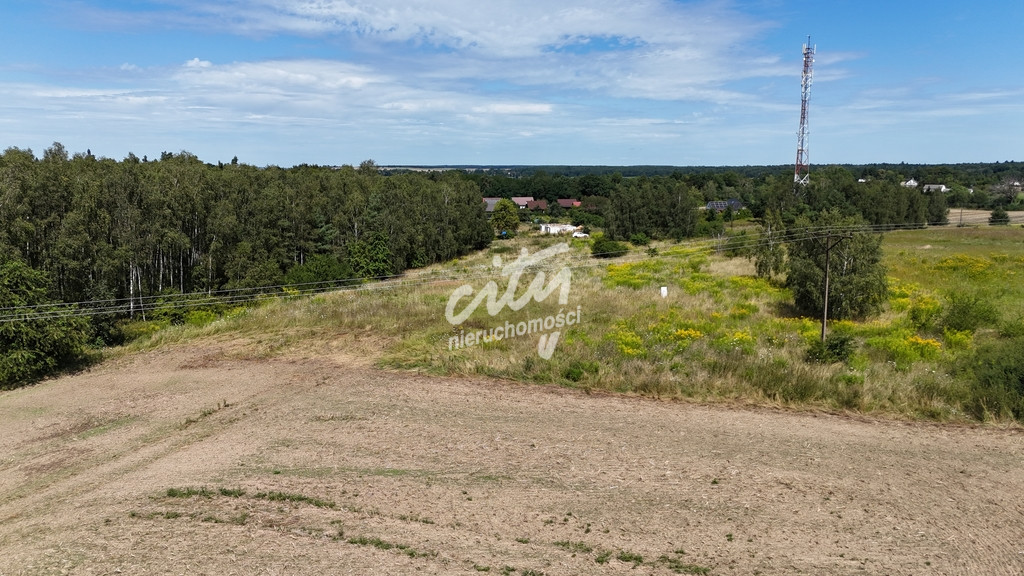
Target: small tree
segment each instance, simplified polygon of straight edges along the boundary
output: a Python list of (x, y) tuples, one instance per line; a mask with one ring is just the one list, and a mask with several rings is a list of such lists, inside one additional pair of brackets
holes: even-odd
[(601, 234), (597, 234), (593, 239), (593, 243), (591, 247), (592, 255), (598, 258), (612, 258), (622, 256), (628, 252), (628, 247), (626, 244), (612, 240)]
[(496, 235), (502, 238), (514, 238), (519, 225), (519, 209), (515, 203), (508, 199), (501, 199), (496, 203), (491, 218), (491, 223)]
[(948, 208), (945, 194), (938, 191), (932, 191), (929, 196), (927, 210), (927, 220), (929, 224), (936, 225), (943, 225), (948, 224)]
[(784, 249), (783, 242), (784, 226), (778, 213), (770, 208), (765, 215), (756, 244), (748, 257), (754, 259), (756, 275), (762, 278), (769, 278), (784, 271)]
[(997, 206), (991, 213), (989, 220), (990, 225), (1008, 225), (1010, 220), (1008, 213), (1002, 206)]
[(823, 213), (813, 223), (803, 218), (797, 221), (796, 228), (805, 230), (799, 240), (790, 243), (788, 252), (789, 260), (787, 284), (793, 291), (795, 304), (799, 312), (811, 316), (821, 316), (825, 300), (826, 255), (828, 259), (829, 281), (828, 318), (835, 320), (864, 317), (878, 312), (885, 301), (887, 291), (886, 270), (882, 262), (881, 235), (857, 230), (857, 226), (863, 222), (852, 218), (843, 218), (837, 211)]

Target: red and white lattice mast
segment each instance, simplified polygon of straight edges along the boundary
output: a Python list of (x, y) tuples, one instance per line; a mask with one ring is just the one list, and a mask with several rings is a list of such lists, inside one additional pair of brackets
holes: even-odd
[(815, 48), (810, 42), (810, 35), (806, 43), (803, 47), (803, 61), (800, 124), (798, 134), (798, 142), (794, 176), (794, 182), (796, 186), (805, 185), (809, 180), (810, 167), (808, 153), (808, 118), (810, 94), (812, 79)]

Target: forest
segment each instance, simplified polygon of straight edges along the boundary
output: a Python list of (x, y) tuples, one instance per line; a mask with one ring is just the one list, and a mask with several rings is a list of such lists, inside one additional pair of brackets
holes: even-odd
[(205, 165), (190, 153), (163, 154), (159, 160), (140, 159), (132, 155), (119, 162), (86, 154), (70, 155), (57, 143), (37, 159), (28, 151), (8, 148), (0, 159), (0, 246), (5, 254), (51, 276), (51, 297), (64, 302), (141, 298), (162, 293), (186, 293), (360, 277), (389, 276), (486, 247), (493, 239), (476, 186), (455, 174), (381, 176), (371, 162), (337, 169), (308, 166), (258, 168), (240, 163)]

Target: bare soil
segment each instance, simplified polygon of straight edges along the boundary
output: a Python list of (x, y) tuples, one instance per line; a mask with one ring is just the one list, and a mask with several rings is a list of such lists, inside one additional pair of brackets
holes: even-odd
[[(989, 225), (989, 219), (991, 216), (991, 210), (983, 210), (951, 208), (947, 216), (949, 221), (950, 225), (957, 225), (961, 224), (974, 226), (983, 225)], [(1008, 211), (1008, 215), (1010, 219), (1010, 224), (1024, 224), (1024, 211)]]
[[(624, 574), (1024, 574), (1024, 437), (1018, 429), (938, 425), (736, 407), (705, 406), (476, 379), (452, 379), (376, 370), (357, 358), (325, 355), (294, 359), (244, 360), (210, 343), (137, 354), (102, 364), (87, 372), (0, 395), (0, 574)], [(171, 489), (193, 489), (194, 495), (168, 496)]]

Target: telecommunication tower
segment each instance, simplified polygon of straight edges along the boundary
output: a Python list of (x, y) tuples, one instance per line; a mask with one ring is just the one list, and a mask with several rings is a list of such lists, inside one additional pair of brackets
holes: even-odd
[(807, 42), (803, 47), (803, 66), (801, 88), (801, 105), (800, 124), (798, 134), (798, 142), (794, 176), (794, 182), (796, 186), (808, 184), (810, 168), (808, 153), (808, 116), (811, 85), (812, 81), (815, 46), (812, 45), (808, 36)]

